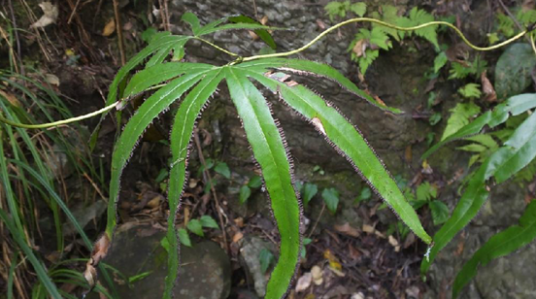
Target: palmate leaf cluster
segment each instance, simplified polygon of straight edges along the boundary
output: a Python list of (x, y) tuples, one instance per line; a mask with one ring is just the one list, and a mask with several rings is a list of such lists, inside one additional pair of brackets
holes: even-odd
[[(536, 106), (536, 94), (522, 94), (510, 98), (505, 102), (497, 106), (491, 111), (487, 111), (447, 136), (423, 155), (424, 160), (439, 148), (449, 142), (459, 139), (464, 139), (474, 142), (464, 149), (478, 153), (477, 159), (472, 159), (472, 164), (479, 162), (478, 168), (470, 174), (463, 193), (452, 215), (435, 235), (433, 239), (435, 244), (430, 253), (429, 260), (424, 260), (421, 266), (421, 272), (426, 273), (438, 253), (476, 216), (485, 203), (490, 191), (489, 185), (491, 181), (498, 184), (503, 182), (516, 175), (524, 168), (534, 163), (536, 155), (536, 115), (533, 110)], [(457, 297), (462, 289), (474, 277), (478, 266), (487, 264), (490, 260), (510, 253), (529, 243), (536, 238), (536, 224), (534, 217), (535, 203), (531, 202), (527, 207), (525, 214), (521, 217), (519, 226), (514, 226), (494, 236), (480, 248), (457, 275), (453, 288), (453, 298)], [(512, 130), (502, 130), (495, 134), (505, 141), (499, 146), (489, 135), (479, 134), (484, 127), (495, 128), (512, 119), (527, 116)]]
[[(177, 60), (185, 55), (184, 46), (187, 41), (200, 35), (220, 29), (271, 29), (257, 24), (237, 24), (223, 25), (221, 20), (202, 26), (194, 15), (189, 14), (183, 19), (191, 25), (194, 36), (178, 36), (167, 33), (157, 33), (152, 36), (148, 46), (131, 59), (118, 73), (110, 89), (108, 105), (118, 101), (118, 87), (125, 82), (126, 86), (120, 94), (120, 101), (125, 102), (133, 96), (142, 94), (147, 97), (125, 126), (115, 146), (112, 158), (112, 167), (106, 238), (113, 243), (113, 234), (116, 223), (116, 204), (119, 198), (121, 174), (141, 136), (149, 125), (175, 102), (179, 103), (170, 135), (171, 160), (168, 189), (169, 212), (167, 242), (169, 257), (164, 298), (169, 298), (177, 275), (178, 263), (178, 244), (175, 220), (187, 175), (188, 156), (192, 134), (198, 118), (211, 99), (221, 100), (217, 95), (218, 88), (226, 83), (231, 98), (241, 120), (254, 156), (261, 170), (264, 184), (269, 195), (274, 216), (281, 239), (279, 259), (272, 273), (267, 288), (266, 298), (281, 298), (285, 296), (299, 263), (302, 238), (300, 232), (302, 210), (299, 196), (293, 180), (292, 160), (288, 152), (284, 135), (277, 120), (273, 118), (271, 107), (261, 89), (274, 94), (311, 124), (338, 152), (348, 160), (378, 194), (413, 232), (428, 245), (432, 240), (424, 230), (417, 215), (383, 165), (359, 131), (330, 103), (325, 101), (313, 91), (291, 79), (289, 74), (312, 75), (335, 81), (348, 91), (382, 109), (395, 113), (399, 110), (378, 103), (336, 70), (327, 65), (306, 60), (275, 58), (263, 58), (244, 62), (240, 60), (221, 66)], [(127, 74), (145, 61), (144, 68), (127, 81)], [(147, 90), (157, 90), (150, 95)]]

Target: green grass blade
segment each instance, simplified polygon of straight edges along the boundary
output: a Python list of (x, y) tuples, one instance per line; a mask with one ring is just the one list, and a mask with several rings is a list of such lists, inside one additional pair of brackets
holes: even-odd
[(181, 96), (185, 92), (202, 78), (204, 72), (193, 72), (193, 73), (176, 79), (157, 91), (142, 104), (132, 118), (129, 120), (117, 142), (112, 156), (112, 163), (110, 185), (110, 195), (108, 208), (106, 233), (110, 240), (113, 238), (113, 231), (116, 225), (116, 204), (118, 200), (120, 187), (120, 179), (122, 172), (136, 145), (139, 139), (145, 130), (149, 125), (159, 114), (168, 109), (169, 105)]
[(12, 221), (12, 220), (7, 214), (4, 210), (0, 209), (0, 218), (5, 224), (8, 230), (11, 234), (18, 245), (32, 265), (39, 279), (46, 289), (51, 297), (55, 299), (60, 299), (62, 298), (58, 290), (55, 285), (51, 280), (48, 275), (46, 269), (33, 252), (31, 248), (27, 244), (24, 238), (22, 233)]
[(532, 201), (527, 207), (524, 213), (519, 220), (519, 225), (513, 226), (491, 237), (473, 256), (463, 267), (461, 271), (457, 275), (453, 285), (453, 298), (457, 298), (465, 285), (467, 285), (476, 274), (478, 267), (487, 265), (492, 260), (509, 254), (533, 241), (536, 237), (536, 201)]
[(348, 91), (367, 101), (371, 104), (381, 109), (396, 113), (401, 113), (400, 109), (385, 106), (381, 104), (364, 91), (360, 89), (351, 81), (334, 68), (326, 64), (319, 63), (306, 60), (277, 58), (272, 58), (256, 61), (246, 62), (237, 66), (239, 67), (257, 71), (258, 73), (262, 70), (267, 71), (270, 69), (277, 69), (286, 72), (288, 72), (318, 76), (334, 81)]
[(62, 210), (65, 214), (76, 230), (80, 235), (86, 246), (91, 252), (92, 249), (92, 243), (87, 236), (75, 217), (67, 206), (64, 202), (54, 190), (53, 186), (49, 184), (46, 180), (33, 169), (24, 163), (20, 161), (14, 160), (8, 160), (12, 163), (23, 169), (28, 173), (42, 185), (48, 193), (48, 195), (52, 197), (57, 204)]
[(522, 152), (528, 144), (532, 143), (536, 132), (536, 113), (533, 113), (530, 117), (523, 122), (514, 132), (505, 145), (496, 151), (485, 161), (471, 178), (466, 189), (449, 219), (434, 236), (434, 247), (430, 250), (429, 259), (423, 261), (421, 265), (421, 273), (426, 273), (439, 251), (445, 247), (478, 213), (484, 204), (489, 194), (487, 190), (486, 181), (504, 168), (510, 162), (512, 158)]
[(168, 257), (168, 271), (165, 285), (164, 298), (171, 298), (174, 284), (176, 280), (178, 272), (178, 244), (177, 233), (175, 227), (176, 214), (179, 210), (180, 200), (187, 177), (187, 173), (186, 169), (188, 154), (188, 149), (196, 120), (207, 103), (210, 96), (215, 92), (218, 85), (222, 78), (221, 68), (208, 73), (204, 79), (194, 88), (192, 89), (182, 102), (176, 115), (170, 138), (172, 157), (172, 162), (169, 181), (168, 198), (170, 210), (169, 212), (167, 238), (169, 244)]
[(314, 125), (319, 132), (326, 137), (339, 153), (347, 158), (347, 159), (384, 201), (388, 204), (406, 225), (420, 238), (429, 245), (433, 241), (423, 228), (416, 212), (407, 201), (398, 187), (374, 152), (357, 129), (334, 108), (313, 92), (301, 85), (290, 87), (285, 84), (256, 73), (250, 73), (251, 77), (257, 80), (262, 84), (274, 91), (279, 91), (282, 98), (287, 104), (301, 114)]
[(261, 168), (267, 190), (271, 198), (271, 205), (281, 238), (279, 260), (268, 282), (266, 298), (271, 299), (283, 298), (296, 271), (299, 260), (301, 238), (300, 233), (300, 227), (301, 209), (298, 198), (293, 186), (291, 165), (287, 156), (284, 140), (279, 131), (276, 123), (272, 117), (271, 112), (263, 96), (240, 70), (228, 68), (226, 77), (231, 97), (243, 122), (248, 140), (252, 147), (253, 153)]

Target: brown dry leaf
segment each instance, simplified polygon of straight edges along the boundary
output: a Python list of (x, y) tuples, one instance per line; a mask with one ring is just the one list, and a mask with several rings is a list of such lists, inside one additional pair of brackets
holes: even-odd
[(244, 237), (243, 233), (239, 232), (237, 232), (233, 237), (232, 239), (233, 243), (237, 243)]
[(53, 85), (60, 87), (60, 81), (59, 79), (56, 75), (52, 74), (48, 74), (50, 73), (46, 74), (45, 75), (45, 81), (50, 84)]
[(4, 97), (11, 105), (17, 107), (21, 107), (22, 105), (15, 96), (9, 93), (5, 92), (2, 90), (0, 90), (0, 96)]
[(375, 228), (369, 225), (365, 224), (362, 227), (362, 231), (367, 233), (371, 234), (375, 232)]
[(383, 106), (387, 106), (385, 103), (379, 96), (375, 95), (374, 98), (379, 104)]
[(244, 225), (244, 219), (241, 217), (236, 218), (234, 219), (234, 223), (240, 228), (242, 228)]
[(42, 28), (56, 22), (57, 19), (59, 14), (58, 7), (50, 2), (44, 2), (39, 4), (39, 7), (43, 10), (43, 14), (38, 21), (37, 21), (30, 26), (32, 28)]
[(412, 160), (412, 146), (410, 145), (408, 145), (405, 150), (405, 159), (407, 163), (411, 162)]
[(395, 248), (395, 252), (399, 252), (400, 250), (400, 245), (398, 241), (398, 240), (391, 235), (388, 237), (388, 241), (392, 247), (393, 246)]
[(324, 258), (326, 258), (329, 262), (329, 266), (333, 269), (339, 271), (340, 271), (342, 270), (342, 266), (339, 261), (337, 257), (331, 252), (332, 251), (328, 249), (324, 251)]
[(321, 268), (318, 266), (316, 265), (312, 267), (311, 272), (313, 280), (313, 283), (316, 285), (321, 285), (323, 282), (323, 272)]
[(327, 26), (322, 20), (318, 19), (317, 18), (316, 23), (319, 28), (319, 29), (324, 30), (328, 27)]
[(299, 278), (296, 284), (296, 286), (295, 291), (299, 293), (300, 292), (304, 291), (309, 288), (312, 282), (313, 277), (311, 273), (312, 272), (307, 272)]
[(265, 15), (261, 18), (260, 23), (264, 26), (266, 26), (268, 22), (268, 17)]
[(319, 131), (325, 135), (326, 135), (326, 132), (322, 123), (320, 119), (316, 117), (313, 117), (311, 121), (312, 123), (316, 128)]
[(103, 234), (98, 240), (95, 244), (94, 247), (93, 252), (92, 252), (90, 261), (92, 262), (92, 265), (97, 265), (107, 254), (110, 247), (110, 241), (109, 237), (105, 234)]
[(497, 98), (496, 93), (493, 86), (487, 76), (486, 72), (484, 70), (481, 75), (482, 92), (486, 95), (485, 100), (489, 102), (496, 102)]
[(340, 233), (354, 237), (358, 237), (359, 235), (359, 231), (355, 228), (351, 227), (349, 223), (345, 223), (342, 225), (336, 225), (334, 226), (335, 230), (339, 232)]
[(365, 55), (365, 52), (369, 44), (366, 39), (361, 39), (363, 40), (359, 40), (352, 49), (352, 50), (357, 57), (360, 57)]
[(113, 34), (114, 33), (116, 28), (115, 23), (115, 19), (111, 18), (104, 27), (102, 33), (103, 36), (107, 37)]

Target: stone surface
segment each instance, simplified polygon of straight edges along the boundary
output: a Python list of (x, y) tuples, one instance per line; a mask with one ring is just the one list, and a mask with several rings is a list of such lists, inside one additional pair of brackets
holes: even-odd
[[(431, 283), (432, 289), (428, 298), (435, 298), (441, 293), (445, 294), (449, 299), (452, 291), (450, 286), (456, 275), (466, 261), (470, 259), (476, 250), (486, 242), (490, 237), (512, 225), (516, 225), (525, 207), (524, 196), (519, 191), (519, 184), (512, 182), (508, 182), (494, 187), (488, 200), (480, 213), (466, 229), (462, 235), (458, 235), (438, 256), (435, 263), (430, 269)], [(487, 265), (479, 268), (477, 275), (470, 285), (465, 288), (460, 298), (465, 299), (486, 299), (513, 298), (517, 299), (536, 298), (536, 266), (536, 245), (533, 241), (530, 245), (507, 256), (494, 260)], [(460, 256), (457, 251), (463, 245), (464, 249)]]
[(261, 270), (261, 266), (259, 258), (260, 253), (263, 249), (267, 249), (273, 251), (273, 247), (272, 245), (257, 237), (247, 237), (242, 239), (240, 245), (240, 256), (244, 263), (245, 268), (248, 273), (253, 280), (254, 284), (255, 291), (259, 297), (264, 297), (266, 291), (266, 287), (268, 278)]
[[(161, 298), (163, 291), (165, 278), (167, 274), (167, 254), (160, 242), (165, 235), (164, 231), (157, 231), (149, 226), (140, 226), (116, 233), (112, 249), (105, 262), (116, 268), (127, 277), (149, 272), (148, 276), (133, 283), (130, 289), (125, 282), (119, 288), (119, 292), (122, 298), (151, 299)], [(193, 298), (216, 299), (223, 299), (229, 296), (231, 284), (231, 275), (230, 262), (227, 256), (217, 243), (206, 240), (189, 247), (181, 246), (179, 278), (174, 291), (174, 298), (179, 299)]]

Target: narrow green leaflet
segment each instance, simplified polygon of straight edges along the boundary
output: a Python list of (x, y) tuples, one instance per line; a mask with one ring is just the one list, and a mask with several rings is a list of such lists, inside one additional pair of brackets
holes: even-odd
[[(273, 38), (269, 32), (270, 31), (264, 30), (254, 30), (255, 34), (257, 34), (260, 39), (265, 42), (268, 46), (274, 50), (276, 49), (276, 44)], [(242, 15), (234, 17), (230, 17), (229, 20), (230, 21), (234, 23), (245, 23), (256, 24), (260, 24), (259, 22), (249, 17)]]
[(120, 186), (120, 176), (139, 139), (147, 127), (157, 116), (168, 108), (170, 104), (181, 96), (186, 91), (196, 83), (207, 71), (201, 72), (194, 72), (174, 80), (156, 92), (140, 106), (138, 110), (126, 125), (119, 139), (116, 143), (112, 159), (112, 166), (111, 173), (108, 209), (106, 233), (111, 240), (116, 223), (116, 202), (118, 201)]
[(135, 95), (147, 89), (152, 87), (156, 84), (163, 82), (182, 75), (188, 72), (188, 73), (213, 69), (215, 67), (211, 65), (199, 63), (173, 62), (168, 62), (149, 67), (135, 74), (129, 82), (124, 91), (124, 96), (127, 97)]
[[(154, 38), (151, 39), (149, 45), (139, 52), (132, 58), (119, 70), (109, 88), (109, 91), (106, 102), (106, 106), (110, 105), (117, 101), (117, 97), (119, 93), (119, 86), (125, 79), (130, 72), (147, 58), (157, 51), (170, 48), (177, 43), (184, 43), (193, 37), (187, 36), (170, 35), (169, 31), (164, 33), (157, 33)], [(107, 116), (108, 112), (102, 114), (99, 123), (92, 134), (91, 141), (91, 149), (95, 145), (97, 133), (100, 129), (100, 122)], [(156, 58), (153, 62), (157, 62)]]
[(409, 228), (426, 243), (430, 244), (432, 239), (425, 231), (421, 224), (417, 214), (404, 197), (397, 185), (361, 134), (334, 108), (313, 92), (300, 85), (290, 87), (283, 83), (254, 72), (248, 72), (248, 75), (274, 91), (278, 91), (285, 102), (311, 122), (321, 134), (325, 136), (340, 153), (346, 157), (369, 184), (386, 202)]
[(226, 77), (231, 97), (243, 122), (248, 140), (252, 147), (253, 153), (261, 168), (266, 186), (271, 199), (271, 205), (277, 224), (281, 239), (279, 260), (271, 275), (267, 288), (266, 299), (281, 299), (287, 292), (291, 281), (297, 268), (300, 254), (300, 222), (301, 214), (299, 202), (292, 181), (290, 163), (286, 153), (284, 141), (272, 116), (269, 108), (263, 96), (240, 70), (228, 67)]
[(400, 113), (400, 109), (388, 107), (379, 103), (368, 94), (356, 86), (353, 82), (348, 79), (338, 71), (330, 66), (325, 64), (305, 60), (295, 59), (271, 58), (273, 59), (263, 59), (263, 60), (247, 62), (240, 65), (238, 67), (259, 72), (264, 71), (265, 72), (271, 69), (276, 69), (301, 74), (305, 74), (323, 77), (333, 81), (339, 84), (344, 88), (349, 91), (364, 99), (376, 107), (395, 113)]
[(524, 213), (520, 218), (519, 225), (513, 226), (491, 237), (486, 244), (483, 245), (464, 266), (461, 271), (457, 275), (453, 285), (453, 298), (457, 298), (465, 285), (467, 285), (476, 274), (478, 267), (487, 265), (492, 260), (507, 255), (533, 241), (536, 237), (536, 201), (532, 201), (527, 207)]
[(489, 193), (486, 185), (486, 181), (493, 176), (499, 175), (500, 178), (504, 178), (502, 172), (511, 174), (511, 168), (508, 166), (513, 160), (518, 162), (525, 158), (515, 158), (526, 153), (527, 147), (531, 148), (536, 130), (536, 112), (529, 116), (514, 132), (505, 145), (496, 151), (485, 161), (471, 178), (465, 191), (448, 221), (443, 226), (434, 236), (434, 247), (430, 250), (429, 259), (422, 260), (421, 269), (421, 273), (426, 273), (429, 267), (441, 249), (445, 247), (456, 235), (460, 231), (476, 216), (485, 202)]
[[(198, 17), (194, 14), (190, 12), (186, 12), (181, 18), (181, 20), (186, 22), (190, 25), (193, 35), (197, 37), (224, 30), (241, 29), (253, 30), (257, 33), (262, 33), (259, 35), (270, 47), (275, 46), (275, 43), (270, 35), (266, 30), (285, 30), (281, 28), (265, 26), (246, 16), (239, 16), (221, 19), (212, 22), (204, 26), (201, 26)], [(217, 27), (222, 23), (226, 21), (231, 21), (237, 24), (227, 24)]]
[(178, 256), (178, 236), (175, 227), (175, 220), (180, 204), (180, 198), (183, 192), (183, 187), (187, 178), (187, 171), (186, 171), (188, 152), (188, 147), (192, 136), (195, 123), (203, 108), (207, 103), (209, 98), (215, 91), (222, 78), (222, 73), (220, 68), (209, 72), (205, 77), (186, 97), (181, 104), (177, 112), (170, 138), (172, 158), (168, 191), (168, 198), (170, 210), (168, 218), (168, 226), (167, 237), (169, 246), (168, 255), (168, 273), (165, 286), (164, 298), (170, 298), (172, 294), (172, 290), (177, 277), (179, 263)]

